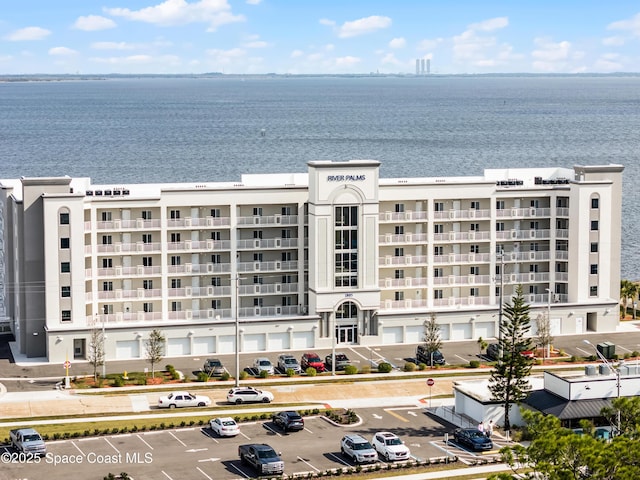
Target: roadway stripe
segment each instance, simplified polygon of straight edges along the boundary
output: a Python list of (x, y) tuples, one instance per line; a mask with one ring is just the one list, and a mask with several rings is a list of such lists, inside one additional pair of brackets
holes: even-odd
[(107, 438), (104, 438), (104, 439), (106, 442), (107, 443), (118, 453), (120, 453), (120, 451), (110, 442), (109, 441)]
[(309, 466), (309, 467), (313, 468), (316, 472), (320, 472), (320, 470), (305, 460), (299, 456), (296, 458)]
[(240, 432), (240, 436), (241, 435), (247, 439), (247, 440), (251, 440), (251, 438), (247, 436), (247, 435), (242, 432)]
[(209, 476), (202, 470), (198, 467), (195, 468), (204, 476), (209, 480), (213, 480), (213, 478)]
[(616, 346), (621, 349), (626, 351), (627, 352), (631, 353), (631, 350), (628, 349), (623, 346), (619, 345)]
[(384, 411), (393, 416), (397, 418), (402, 421), (409, 423), (409, 420), (402, 416), (394, 412), (389, 409), (384, 409)]
[(149, 449), (153, 450), (153, 447), (144, 440), (140, 435), (136, 435)]
[(461, 356), (456, 354), (455, 356), (463, 361), (467, 363), (469, 363), (469, 362), (466, 358), (462, 357)]
[(161, 473), (163, 473), (169, 480), (173, 480), (171, 476), (168, 475), (165, 471), (161, 471)]
[(307, 428), (305, 426), (304, 430), (312, 434), (313, 434), (313, 432)]
[(86, 453), (85, 455), (84, 452), (77, 446), (75, 442), (72, 441), (71, 443), (82, 455), (86, 457)]
[(183, 447), (184, 447), (188, 446), (176, 436), (173, 432), (169, 432), (169, 434), (175, 438)]

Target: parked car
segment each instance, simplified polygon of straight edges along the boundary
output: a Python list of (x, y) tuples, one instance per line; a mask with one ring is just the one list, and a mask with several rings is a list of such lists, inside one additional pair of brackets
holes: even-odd
[(163, 408), (197, 407), (202, 407), (211, 405), (211, 402), (210, 398), (205, 396), (192, 394), (187, 392), (173, 392), (166, 396), (161, 396), (158, 401), (158, 407)]
[(466, 446), (475, 451), (485, 451), (493, 449), (493, 442), (483, 432), (476, 428), (457, 428), (454, 433), (454, 441), (459, 445)]
[(227, 393), (227, 401), (234, 404), (251, 403), (270, 403), (275, 398), (271, 392), (265, 391), (251, 387), (234, 387)]
[(222, 375), (227, 371), (219, 359), (215, 358), (210, 358), (205, 361), (203, 366), (203, 370), (207, 375), (212, 376), (220, 376)]
[(275, 373), (273, 365), (268, 358), (264, 357), (260, 357), (255, 359), (253, 365), (253, 369), (256, 370), (258, 375), (260, 375), (262, 371), (266, 371), (269, 375), (273, 375)]
[(310, 367), (316, 368), (316, 371), (320, 373), (325, 371), (325, 367), (324, 363), (321, 359), (316, 353), (312, 352), (307, 352), (302, 355), (300, 364), (302, 369), (305, 370)]
[[(346, 366), (351, 365), (349, 358), (343, 353), (335, 353), (335, 370), (344, 370)], [(327, 371), (332, 369), (332, 354), (325, 356), (325, 363)]]
[[(431, 354), (428, 350), (425, 345), (419, 345), (416, 349), (416, 359), (418, 363), (423, 363), (429, 366), (440, 365), (445, 365), (445, 359), (442, 353), (438, 349)], [(433, 359), (433, 365), (431, 364)]]
[(408, 460), (410, 457), (410, 450), (398, 436), (390, 432), (379, 432), (374, 435), (371, 443), (375, 450), (377, 451), (378, 455), (388, 461), (401, 460)]
[(217, 435), (222, 437), (227, 436), (235, 436), (240, 433), (239, 426), (233, 418), (229, 417), (224, 417), (220, 418), (211, 419), (209, 423), (211, 430)]
[(290, 431), (298, 431), (304, 429), (304, 420), (298, 412), (294, 411), (281, 411), (272, 415), (272, 422), (285, 432)]
[(279, 370), (280, 370), (284, 373), (286, 373), (288, 369), (292, 369), (296, 375), (302, 372), (302, 368), (297, 360), (293, 355), (287, 354), (283, 354), (278, 357), (277, 365)]
[(372, 463), (378, 461), (378, 455), (376, 451), (368, 441), (363, 436), (353, 434), (355, 435), (346, 435), (341, 438), (341, 453), (346, 456), (351, 458), (354, 463)]

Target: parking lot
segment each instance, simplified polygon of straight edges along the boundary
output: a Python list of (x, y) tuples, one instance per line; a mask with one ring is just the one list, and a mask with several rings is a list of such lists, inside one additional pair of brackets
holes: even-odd
[(429, 416), (419, 407), (400, 407), (381, 409), (364, 409), (356, 411), (363, 422), (349, 426), (338, 426), (319, 416), (305, 418), (305, 430), (286, 434), (269, 421), (240, 424), (241, 434), (232, 438), (216, 438), (208, 428), (197, 427), (48, 442), (49, 454), (37, 463), (24, 464), (3, 462), (0, 479), (6, 480), (47, 478), (52, 480), (74, 478), (101, 478), (110, 472), (115, 473), (126, 472), (136, 479), (198, 480), (250, 478), (257, 474), (249, 467), (241, 465), (237, 453), (238, 445), (248, 443), (267, 443), (282, 454), (286, 473), (316, 472), (354, 464), (340, 453), (340, 438), (347, 433), (358, 433), (370, 440), (376, 432), (386, 430), (396, 433), (410, 449), (413, 459), (424, 459), (446, 456), (456, 456), (464, 463), (472, 463), (475, 458), (488, 456), (467, 451), (450, 442), (445, 444), (445, 435), (452, 437), (454, 427)]

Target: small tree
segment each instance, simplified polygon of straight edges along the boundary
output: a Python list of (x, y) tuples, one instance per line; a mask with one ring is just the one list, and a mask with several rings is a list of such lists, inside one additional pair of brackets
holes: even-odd
[(482, 352), (487, 348), (488, 344), (488, 342), (481, 337), (479, 337), (477, 341), (478, 346), (480, 351), (479, 352), (481, 356), (482, 354)]
[(93, 368), (94, 381), (97, 381), (97, 369), (103, 365), (105, 361), (104, 342), (105, 338), (101, 330), (94, 328), (90, 332), (89, 342), (87, 356), (87, 361)]
[(155, 364), (159, 363), (163, 359), (165, 342), (166, 340), (164, 336), (160, 330), (155, 329), (151, 331), (149, 338), (145, 341), (146, 359), (151, 365), (152, 373), (152, 377), (155, 377)]
[(517, 404), (526, 398), (530, 387), (528, 379), (532, 366), (532, 360), (520, 354), (520, 352), (531, 349), (531, 340), (526, 335), (530, 329), (529, 306), (524, 300), (522, 287), (520, 284), (516, 289), (516, 295), (504, 307), (504, 318), (499, 326), (501, 335), (500, 346), (503, 353), (502, 360), (494, 366), (489, 384), (489, 389), (493, 395), (493, 399), (502, 402), (504, 406), (504, 430), (510, 430), (509, 410), (512, 404)]
[(542, 356), (542, 361), (544, 365), (545, 358), (548, 356), (550, 357), (550, 347), (555, 338), (551, 334), (551, 327), (549, 315), (540, 313), (536, 318), (536, 323), (537, 333), (536, 338), (537, 342), (542, 348), (543, 353)]
[(442, 341), (440, 335), (440, 328), (436, 320), (436, 313), (431, 313), (429, 319), (424, 321), (423, 325), (424, 327), (424, 334), (423, 341), (425, 348), (427, 356), (429, 356), (440, 349), (442, 345)]

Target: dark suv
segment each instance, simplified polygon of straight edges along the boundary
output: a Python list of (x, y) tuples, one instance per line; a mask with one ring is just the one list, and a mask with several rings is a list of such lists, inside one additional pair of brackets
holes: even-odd
[(285, 432), (292, 431), (298, 431), (304, 429), (304, 421), (302, 417), (298, 412), (294, 411), (282, 411), (276, 413), (272, 415), (272, 422)]
[(303, 371), (310, 367), (315, 368), (318, 373), (325, 372), (325, 367), (324, 363), (320, 357), (316, 353), (308, 352), (302, 355), (300, 364)]
[[(416, 359), (418, 363), (423, 363), (429, 366), (439, 365), (445, 365), (445, 359), (441, 352), (437, 350), (431, 354), (424, 345), (419, 345), (416, 350)], [(433, 365), (432, 365), (431, 361), (433, 357)]]

